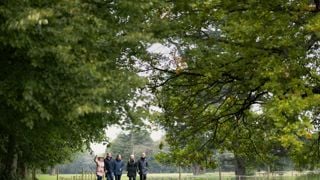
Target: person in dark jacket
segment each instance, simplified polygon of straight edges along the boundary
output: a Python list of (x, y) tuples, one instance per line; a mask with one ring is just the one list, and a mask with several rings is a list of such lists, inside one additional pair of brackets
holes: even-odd
[(114, 175), (115, 163), (113, 159), (112, 160), (112, 155), (111, 153), (107, 153), (106, 156), (105, 160), (104, 161), (105, 175), (107, 180), (113, 180)]
[(138, 162), (138, 167), (140, 178), (140, 180), (145, 180), (147, 179), (148, 167), (148, 163), (146, 158), (146, 154), (144, 153), (142, 153), (142, 155)]
[(115, 180), (121, 180), (122, 172), (125, 165), (124, 166), (124, 162), (123, 162), (120, 154), (118, 154), (115, 161), (115, 166), (114, 170)]
[(136, 180), (136, 176), (138, 168), (137, 169), (137, 164), (135, 160), (134, 155), (130, 155), (130, 158), (127, 164), (127, 171), (128, 171), (127, 175), (129, 178), (129, 180)]

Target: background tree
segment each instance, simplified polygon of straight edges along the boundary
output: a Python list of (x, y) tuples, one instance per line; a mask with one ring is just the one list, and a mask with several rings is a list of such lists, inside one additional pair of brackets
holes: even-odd
[(152, 151), (153, 144), (153, 140), (151, 139), (150, 134), (147, 130), (143, 130), (137, 131), (133, 129), (131, 131), (125, 132), (120, 133), (111, 143), (111, 145), (109, 149), (107, 149), (108, 152), (112, 152), (116, 157), (116, 154), (121, 154), (124, 160), (128, 160), (131, 154), (134, 154), (137, 160), (139, 158), (142, 152), (146, 152), (147, 153)]
[(73, 156), (72, 161), (57, 166), (58, 169), (60, 174), (80, 174), (83, 172), (81, 171), (88, 172), (94, 172), (96, 167), (94, 161), (93, 162), (94, 157), (89, 153), (88, 152), (84, 152), (82, 153), (78, 153), (74, 155)]
[(135, 154), (135, 159), (138, 160), (141, 156), (142, 152), (145, 152), (147, 156), (149, 164), (149, 171), (155, 173), (165, 172), (169, 172), (169, 171), (173, 172), (177, 170), (172, 167), (165, 167), (157, 161), (156, 162), (155, 156), (158, 152), (158, 146), (159, 142), (155, 142), (151, 139), (150, 134), (147, 130), (143, 129), (132, 129), (129, 131), (125, 131), (119, 134), (111, 143), (110, 148), (106, 150), (113, 153), (114, 158), (117, 154), (121, 154), (124, 161), (128, 161), (131, 154)]

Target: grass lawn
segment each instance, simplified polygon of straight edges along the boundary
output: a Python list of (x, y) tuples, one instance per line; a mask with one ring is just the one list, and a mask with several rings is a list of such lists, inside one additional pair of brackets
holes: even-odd
[[(160, 180), (165, 179), (178, 179), (179, 175), (178, 173), (163, 173), (159, 174), (148, 174), (148, 179)], [(182, 176), (183, 178), (192, 179), (205, 179), (210, 177), (210, 179), (218, 179), (218, 173), (208, 173), (203, 175), (195, 176), (194, 176), (190, 173), (183, 173)], [(60, 180), (64, 179), (67, 180), (67, 178), (72, 180), (76, 178), (77, 180), (81, 180), (82, 176), (81, 174), (60, 174), (59, 176), (59, 180), (62, 179)], [(40, 174), (36, 177), (40, 180), (57, 180), (57, 175), (53, 176), (45, 174)], [(233, 173), (225, 173), (224, 172), (223, 177), (230, 179), (235, 176), (233, 174)], [(88, 180), (92, 179), (92, 180), (96, 179), (96, 176), (93, 174), (91, 175), (87, 174), (89, 175), (85, 175), (86, 179)], [(121, 179), (124, 180), (128, 180), (128, 177), (125, 175), (127, 174), (123, 174)], [(137, 179), (139, 179), (139, 178), (137, 175)]]
[[(148, 179), (164, 179), (162, 178), (169, 179), (178, 179), (179, 175), (178, 173), (160, 173), (158, 174), (148, 174)], [(201, 175), (197, 176), (193, 176), (193, 174), (191, 173), (182, 173), (182, 177), (184, 178), (197, 179), (211, 177), (210, 179), (214, 178), (212, 177), (217, 177), (218, 179), (218, 173), (208, 173)], [(81, 180), (82, 176), (81, 174), (60, 174), (59, 177), (59, 179), (67, 179), (65, 178), (73, 179), (77, 178), (77, 180)], [(40, 180), (56, 180), (58, 176), (54, 175), (54, 176), (46, 174), (38, 174), (37, 177)], [(223, 173), (222, 176), (226, 178), (230, 178), (234, 177), (234, 173)], [(85, 175), (86, 179), (96, 179), (96, 178), (95, 174), (89, 174)], [(125, 175), (127, 174), (123, 174), (121, 179), (123, 180), (127, 180), (129, 178)], [(137, 179), (139, 179), (139, 176), (137, 176)]]
[[(270, 173), (270, 179), (285, 180), (305, 180), (303, 179), (310, 180), (320, 180), (319, 176), (314, 177), (308, 176), (298, 176), (303, 174), (302, 173), (294, 172), (287, 172), (281, 175), (271, 175)], [(196, 176), (194, 176), (190, 173), (182, 173), (182, 179), (185, 180), (219, 180), (219, 176), (218, 172), (214, 173), (207, 173), (202, 175)], [(163, 173), (159, 174), (148, 174), (148, 179), (151, 180), (171, 180), (178, 179), (179, 175), (178, 173)], [(80, 174), (60, 174), (59, 176), (59, 180), (82, 180), (82, 175)], [(52, 176), (45, 174), (40, 174), (36, 176), (40, 180), (57, 180), (57, 176)], [(234, 173), (230, 172), (223, 172), (222, 175), (222, 179), (225, 180), (235, 180), (235, 178)], [(257, 174), (259, 175), (249, 177), (246, 179), (258, 180), (267, 179), (266, 175)], [(95, 174), (85, 174), (83, 180), (95, 180), (96, 178)], [(128, 177), (124, 174), (123, 174), (121, 179), (124, 180), (128, 180)], [(137, 180), (139, 179), (139, 176), (137, 176)]]

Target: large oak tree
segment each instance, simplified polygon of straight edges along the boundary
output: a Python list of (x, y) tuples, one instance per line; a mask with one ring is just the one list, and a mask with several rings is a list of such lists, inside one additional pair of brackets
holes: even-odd
[[(27, 169), (45, 167), (62, 162), (74, 152), (82, 149), (84, 145), (94, 141), (104, 140), (104, 128), (115, 123), (120, 123), (129, 111), (128, 104), (137, 93), (137, 88), (143, 86), (143, 82), (134, 69), (130, 60), (133, 53), (141, 48), (140, 41), (136, 41), (143, 33), (137, 25), (143, 12), (141, 8), (138, 9), (140, 2), (124, 2), (79, 0), (73, 1), (66, 0), (48, 1), (31, 1), (5, 0), (0, 2), (0, 50), (1, 54), (0, 69), (0, 161), (0, 169), (1, 179), (11, 179), (25, 177)], [(137, 16), (128, 17), (133, 11)]]
[(280, 151), (290, 155), (297, 165), (302, 166), (317, 165), (320, 157), (319, 152), (318, 118), (320, 97), (317, 92), (319, 85), (319, 56), (318, 52), (320, 16), (309, 1), (305, 0), (297, 1), (281, 0), (267, 1), (239, 1), (233, 0), (227, 1), (214, 0), (210, 1), (168, 1), (166, 5), (158, 10), (158, 17), (152, 27), (155, 37), (164, 45), (172, 48), (172, 55), (154, 54), (149, 60), (149, 66), (154, 69), (152, 80), (165, 116), (161, 122), (167, 131), (167, 138), (173, 149), (180, 150), (189, 149), (190, 154), (194, 151), (206, 153), (210, 157), (208, 150), (220, 149), (234, 152), (237, 164), (236, 174), (241, 175), (245, 174), (245, 160), (251, 158), (260, 159), (267, 164), (272, 162), (275, 154)]

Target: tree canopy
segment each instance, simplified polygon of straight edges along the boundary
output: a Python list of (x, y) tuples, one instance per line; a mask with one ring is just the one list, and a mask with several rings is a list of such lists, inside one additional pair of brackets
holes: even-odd
[[(201, 152), (208, 156), (212, 155), (214, 149), (233, 151), (240, 164), (250, 157), (258, 158), (267, 164), (271, 162), (275, 156), (273, 152), (282, 148), (295, 162), (297, 166), (313, 167), (319, 164), (319, 123), (318, 118), (320, 97), (317, 90), (319, 86), (319, 56), (318, 52), (319, 38), (319, 14), (313, 10), (309, 1), (289, 1), (285, 0), (265, 1), (224, 1), (214, 0), (201, 2), (193, 1), (186, 1), (168, 2), (164, 9), (158, 10), (158, 17), (152, 28), (154, 35), (160, 43), (172, 49), (171, 55), (157, 54), (153, 53), (149, 64), (153, 69), (153, 86), (159, 100), (165, 116), (160, 123), (166, 128), (168, 142), (177, 150), (187, 150)], [(244, 174), (243, 170), (236, 174)]]
[[(132, 52), (138, 51), (139, 43), (134, 37), (139, 37), (142, 33), (136, 25), (137, 18), (133, 17), (126, 20), (129, 6), (133, 3), (127, 3), (83, 0), (79, 1), (60, 0), (56, 1), (30, 1), (6, 0), (0, 2), (0, 51), (2, 57), (0, 63), (0, 126), (0, 140), (1, 144), (0, 153), (0, 174), (6, 179), (12, 179), (19, 174), (18, 171), (24, 172), (28, 168), (34, 168), (45, 167), (62, 162), (74, 152), (81, 150), (86, 143), (104, 140), (105, 136), (103, 129), (112, 124), (121, 123), (129, 110), (125, 108), (133, 97), (137, 98), (137, 89), (144, 86), (144, 80), (138, 76), (130, 61)], [(133, 12), (134, 7), (130, 7)]]
[[(141, 123), (145, 120), (148, 109), (139, 105), (139, 99), (146, 95), (141, 89), (148, 79), (165, 117), (155, 120), (167, 130), (167, 141), (176, 154), (186, 154), (196, 151), (201, 159), (213, 155), (215, 150), (234, 152), (239, 167), (245, 167), (245, 163), (252, 158), (267, 163), (273, 161), (279, 151), (289, 155), (298, 167), (314, 167), (319, 165), (320, 152), (319, 119), (319, 38), (320, 20), (318, 10), (320, 6), (310, 6), (310, 0), (238, 1), (233, 0), (225, 1), (217, 0), (195, 1), (124, 1), (82, 0), (33, 1), (3, 0), (0, 4), (0, 50), (2, 57), (0, 63), (0, 155), (0, 171), (2, 176), (10, 179), (29, 168), (45, 167), (61, 162), (74, 152), (82, 149), (84, 145), (94, 141), (105, 140), (103, 128), (115, 123), (126, 126), (131, 123)], [(170, 55), (156, 54), (147, 50), (154, 43), (160, 43), (172, 50)], [(137, 75), (141, 70), (148, 71), (145, 79)], [(239, 168), (238, 174), (243, 174), (245, 169)]]

